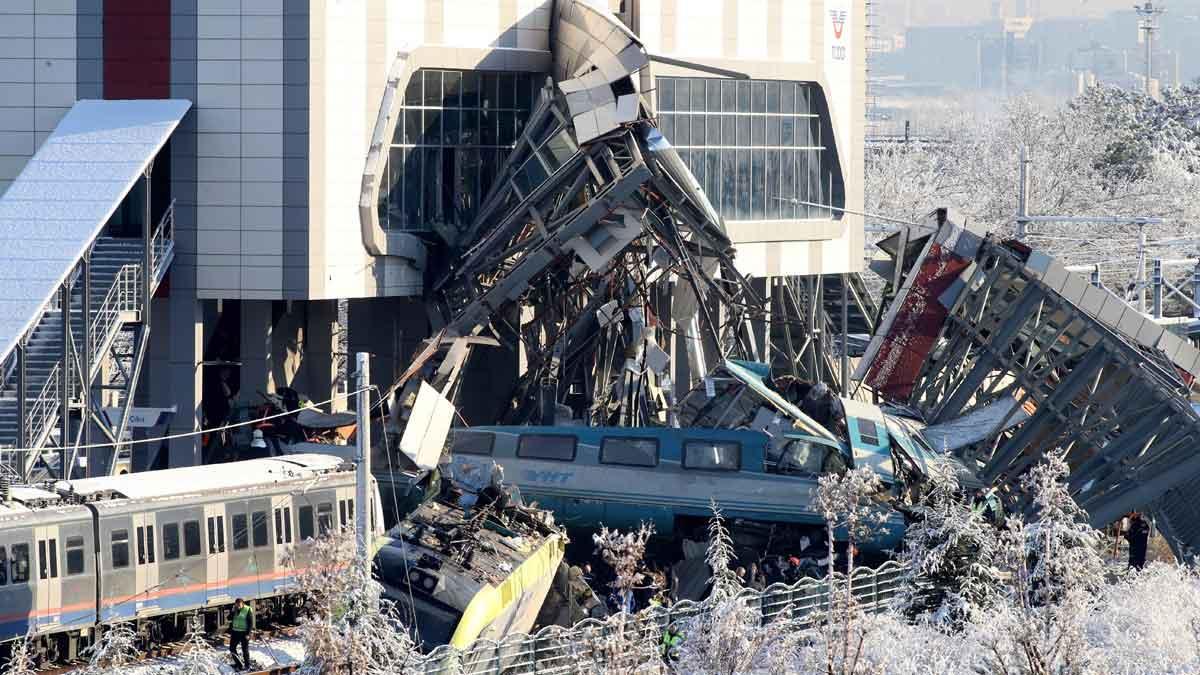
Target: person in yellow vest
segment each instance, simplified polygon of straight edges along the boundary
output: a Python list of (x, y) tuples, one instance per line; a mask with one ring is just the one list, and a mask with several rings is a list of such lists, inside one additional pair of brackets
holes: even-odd
[[(241, 598), (236, 598), (230, 621), (230, 652), (238, 670), (248, 670), (251, 665), (248, 646), (250, 633), (255, 627), (254, 610)], [(240, 642), (242, 650), (242, 660), (238, 659), (237, 648)]]

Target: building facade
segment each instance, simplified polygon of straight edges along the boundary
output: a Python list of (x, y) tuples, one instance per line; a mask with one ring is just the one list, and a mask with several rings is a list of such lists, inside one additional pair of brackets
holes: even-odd
[[(323, 402), (337, 389), (339, 343), (377, 353), (376, 381), (389, 380), (428, 329), (421, 301), (437, 238), (469, 222), (549, 76), (561, 80), (563, 26), (556, 25), (555, 0), (15, 0), (0, 6), (0, 192), (75, 100), (87, 98), (183, 98), (195, 104), (169, 146), (169, 176), (176, 208), (177, 258), (155, 304), (146, 402), (180, 407), (176, 430), (204, 423), (204, 400), (229, 380), (237, 399), (253, 403), (257, 392), (287, 385)], [(653, 60), (639, 75), (640, 95), (728, 224), (743, 272), (758, 278), (859, 272), (863, 242), (861, 217), (837, 209), (862, 210), (865, 99), (865, 2), (856, 0), (587, 0), (616, 16), (638, 36)], [(388, 88), (401, 97), (379, 197), (377, 233), (360, 220), (365, 163)], [(172, 447), (172, 465), (199, 461), (194, 442)], [(338, 313), (338, 299), (350, 300), (348, 317)]]

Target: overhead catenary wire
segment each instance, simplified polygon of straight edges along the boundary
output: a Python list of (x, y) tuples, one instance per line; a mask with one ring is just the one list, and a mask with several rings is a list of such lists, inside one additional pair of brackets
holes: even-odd
[[(76, 445), (70, 446), (76, 449), (95, 449), (146, 444), (204, 435), (252, 425), (297, 414), (297, 410), (283, 412), (221, 426), (142, 439), (132, 439), (124, 441)], [(319, 406), (329, 404), (341, 399), (356, 395), (363, 390), (356, 390), (333, 396), (326, 400), (310, 405)], [(41, 452), (47, 449), (43, 447), (0, 448), (3, 452)]]

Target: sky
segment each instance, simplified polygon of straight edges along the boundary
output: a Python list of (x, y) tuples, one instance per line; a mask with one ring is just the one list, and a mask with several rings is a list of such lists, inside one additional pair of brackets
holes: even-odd
[[(950, 25), (974, 23), (990, 17), (996, 0), (876, 0), (879, 12), (890, 25), (904, 25), (906, 18), (914, 25)], [(1010, 15), (1014, 15), (1018, 5), (1035, 5), (1034, 14), (1042, 18), (1070, 16), (1100, 16), (1115, 10), (1127, 10), (1132, 8), (1135, 0), (1000, 0)], [(1157, 3), (1171, 5), (1169, 1)]]

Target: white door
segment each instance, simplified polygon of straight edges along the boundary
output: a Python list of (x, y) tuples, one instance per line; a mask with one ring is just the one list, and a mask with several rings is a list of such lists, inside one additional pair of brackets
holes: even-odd
[(159, 604), (156, 592), (159, 588), (159, 575), (158, 556), (159, 550), (156, 518), (154, 513), (141, 513), (133, 515), (133, 559), (135, 574), (135, 613), (140, 614), (154, 612)]
[(206, 604), (223, 604), (229, 601), (228, 581), (229, 573), (228, 544), (226, 540), (225, 504), (205, 505), (205, 527), (207, 562), (207, 579), (209, 586)]
[(62, 590), (61, 574), (65, 571), (60, 569), (60, 546), (58, 526), (35, 527), (36, 583), (36, 595), (37, 623), (39, 628), (53, 626), (61, 622)]
[[(291, 495), (274, 500), (273, 517), (273, 537), (274, 569), (284, 571), (286, 562), (291, 558), (290, 552), (294, 544), (296, 536), (292, 502)], [(288, 575), (292, 566), (286, 566)]]

